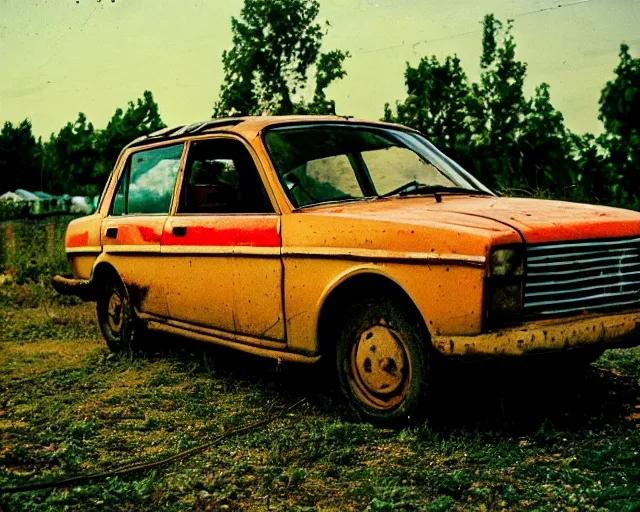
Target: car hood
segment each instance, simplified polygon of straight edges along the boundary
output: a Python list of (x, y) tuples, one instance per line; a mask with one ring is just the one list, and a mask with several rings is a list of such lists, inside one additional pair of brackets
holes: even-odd
[(560, 201), (520, 198), (509, 198), (489, 196), (445, 196), (440, 203), (430, 196), (396, 198), (313, 208), (317, 214), (339, 215), (349, 218), (364, 218), (409, 224), (448, 224), (496, 232), (510, 228), (518, 232), (527, 243), (541, 243), (565, 240), (590, 239), (636, 236), (640, 234), (640, 213), (624, 209)]
[(631, 210), (569, 202), (537, 199), (457, 196), (441, 203), (448, 211), (493, 219), (510, 226), (519, 231), (527, 243), (542, 243), (563, 240), (591, 239), (635, 236), (640, 234), (640, 213)]

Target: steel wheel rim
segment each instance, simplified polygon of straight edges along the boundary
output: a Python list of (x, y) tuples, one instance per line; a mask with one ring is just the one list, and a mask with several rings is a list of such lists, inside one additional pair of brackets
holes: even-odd
[(401, 334), (388, 326), (385, 322), (381, 322), (359, 333), (350, 353), (350, 367), (349, 378), (351, 387), (360, 400), (372, 407), (379, 409), (388, 409), (396, 407), (405, 399), (409, 391), (411, 379), (411, 366), (407, 346)]
[(112, 290), (107, 306), (106, 316), (107, 318), (107, 325), (113, 334), (118, 335), (122, 329), (124, 321), (124, 305), (123, 300), (119, 293), (115, 290)]

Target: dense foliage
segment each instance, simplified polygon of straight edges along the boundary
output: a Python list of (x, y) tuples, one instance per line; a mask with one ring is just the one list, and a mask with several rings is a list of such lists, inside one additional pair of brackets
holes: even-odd
[(511, 22), (505, 26), (492, 15), (486, 15), (483, 24), (482, 53), (480, 63), (482, 72), (479, 83), (470, 83), (457, 57), (448, 57), (442, 62), (435, 57), (423, 57), (415, 68), (408, 64), (404, 75), (408, 97), (393, 108), (385, 104), (384, 120), (401, 123), (419, 130), (488, 185), (506, 193), (522, 193), (610, 204), (637, 208), (640, 204), (640, 182), (638, 144), (640, 139), (640, 59), (633, 59), (626, 44), (622, 46), (615, 78), (604, 87), (600, 101), (600, 119), (604, 122), (605, 133), (597, 138), (590, 134), (579, 136), (565, 128), (562, 114), (553, 107), (548, 83), (539, 84), (532, 98), (527, 98), (524, 89), (527, 65), (517, 60)]
[(628, 45), (622, 44), (620, 51), (620, 61), (615, 71), (615, 78), (607, 83), (602, 92), (600, 100), (600, 119), (603, 123), (606, 131), (597, 141), (606, 151), (604, 158), (596, 160), (601, 165), (600, 174), (607, 177), (612, 191), (612, 200), (622, 204), (630, 204), (636, 208), (640, 207), (640, 58), (631, 58)]
[(74, 193), (94, 193), (91, 187), (93, 180), (93, 171), (96, 167), (100, 159), (100, 154), (96, 147), (96, 132), (92, 124), (87, 122), (86, 116), (80, 112), (74, 124), (70, 122), (60, 130), (57, 135), (52, 134), (50, 140), (44, 146), (44, 168), (46, 169), (47, 189), (50, 193), (61, 194), (67, 192), (67, 188), (70, 183), (74, 184)]
[(5, 122), (0, 133), (0, 194), (8, 190), (14, 190), (20, 188), (30, 189), (39, 188), (40, 181), (42, 150), (41, 140), (36, 140), (32, 132), (32, 126), (30, 120), (26, 119), (18, 125), (14, 125), (10, 122)]
[(123, 147), (137, 137), (165, 127), (160, 116), (158, 106), (150, 91), (145, 91), (142, 99), (129, 103), (126, 111), (118, 108), (105, 129), (96, 130), (83, 113), (79, 113), (75, 122), (69, 122), (56, 134), (51, 134), (49, 141), (44, 143), (34, 138), (30, 121), (26, 120), (16, 127), (7, 121), (0, 135), (0, 194), (20, 188), (32, 191), (41, 189), (53, 194), (92, 195), (99, 194)]
[[(511, 21), (505, 24), (491, 15), (484, 17), (480, 80), (471, 84), (457, 55), (443, 59), (425, 56), (414, 66), (407, 64), (405, 79), (407, 98), (393, 106), (385, 105), (383, 119), (415, 127), (489, 186), (504, 193), (544, 196), (640, 208), (640, 58), (632, 58), (628, 45), (621, 45), (619, 62), (613, 78), (602, 89), (599, 118), (605, 131), (599, 136), (574, 134), (565, 127), (562, 114), (552, 106), (549, 84), (539, 84), (531, 98), (524, 93), (527, 65), (517, 59)], [(318, 0), (246, 0), (238, 16), (231, 19), (233, 46), (222, 54), (224, 78), (213, 116), (335, 113), (335, 104), (327, 95), (328, 86), (347, 75), (343, 67), (349, 52), (341, 50), (322, 51), (322, 42), (329, 25), (318, 22), (319, 4)], [(82, 112), (46, 142), (35, 139), (29, 119), (15, 125), (7, 121), (0, 133), (0, 193), (18, 188), (62, 194), (98, 194), (122, 147), (139, 136), (165, 127), (151, 92), (146, 90), (142, 98), (128, 104), (126, 110), (118, 108), (105, 129), (95, 129)]]
[[(324, 33), (322, 25), (316, 21), (319, 11), (318, 0), (246, 0), (239, 18), (232, 18), (233, 48), (223, 53), (222, 58), (225, 75), (218, 102), (214, 105), (214, 117), (269, 114), (278, 115), (315, 113), (320, 114), (335, 113), (334, 103), (327, 99), (325, 90), (335, 80), (345, 76), (343, 62), (349, 56), (348, 52), (338, 50), (322, 53), (321, 48)], [(305, 97), (311, 70), (315, 76), (315, 88), (311, 99)]]

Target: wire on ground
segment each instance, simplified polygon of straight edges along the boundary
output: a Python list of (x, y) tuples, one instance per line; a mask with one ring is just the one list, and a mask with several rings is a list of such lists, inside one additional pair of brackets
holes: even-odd
[(127, 465), (108, 471), (76, 476), (59, 480), (45, 481), (13, 487), (0, 488), (0, 494), (10, 494), (47, 489), (73, 487), (92, 482), (135, 472), (146, 471), (180, 460), (206, 450), (223, 440), (233, 437), (247, 434), (267, 425), (284, 416), (305, 403), (307, 399), (303, 399), (290, 406), (275, 412), (269, 409), (263, 418), (247, 425), (230, 429), (214, 437), (209, 441), (173, 455), (151, 462)]

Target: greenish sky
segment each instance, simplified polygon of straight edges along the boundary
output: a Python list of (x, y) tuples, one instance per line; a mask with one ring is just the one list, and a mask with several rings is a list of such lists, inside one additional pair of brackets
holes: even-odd
[[(104, 127), (115, 109), (141, 96), (144, 89), (150, 89), (159, 103), (163, 119), (169, 126), (209, 118), (222, 79), (221, 54), (231, 43), (230, 17), (239, 13), (243, 0), (11, 0), (0, 0), (0, 121), (18, 122), (27, 117), (32, 120), (35, 133), (47, 137), (82, 111), (96, 127)], [(369, 0), (321, 0), (321, 17), (333, 25), (325, 41), (325, 49), (339, 48), (349, 50), (353, 57), (346, 62), (348, 76), (330, 89), (339, 113), (374, 119), (381, 117), (384, 103), (404, 98), (403, 74), (406, 62), (417, 63), (420, 57), (433, 54), (440, 57), (457, 53), (471, 80), (478, 79), (481, 41), (480, 21), (485, 14), (493, 12), (501, 19), (514, 18), (518, 57), (529, 64), (527, 91), (544, 81), (550, 83), (553, 104), (564, 113), (568, 127), (579, 132), (601, 130), (596, 111), (600, 90), (612, 74), (621, 41), (629, 44), (635, 57), (640, 54), (640, 0)]]

